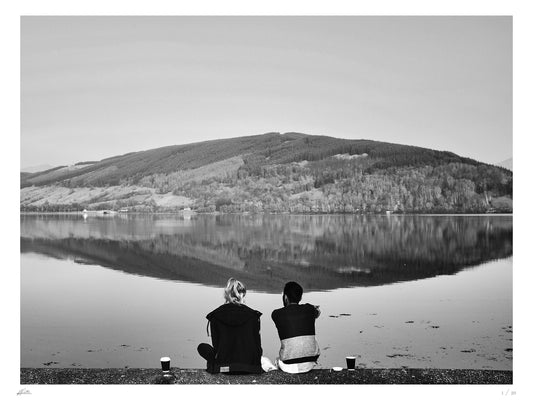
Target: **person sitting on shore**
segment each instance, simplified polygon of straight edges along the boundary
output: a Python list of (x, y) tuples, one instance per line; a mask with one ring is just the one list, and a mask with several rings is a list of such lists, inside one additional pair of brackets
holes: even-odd
[(307, 303), (302, 305), (298, 304), (301, 300), (303, 292), (303, 288), (296, 282), (287, 282), (284, 288), (282, 296), (284, 307), (273, 311), (271, 316), (276, 326), (281, 343), (277, 365), (282, 370), (289, 373), (301, 373), (308, 372), (318, 364), (316, 362), (320, 354), (320, 351), (318, 343), (315, 337), (315, 321), (320, 314), (319, 307)]
[(210, 326), (211, 332), (212, 346), (206, 343), (201, 343), (198, 347), (198, 352), (207, 362), (207, 372), (212, 373), (226, 372), (231, 373), (262, 373), (262, 351), (260, 335), (260, 317), (262, 313), (245, 305), (244, 300), (246, 293), (246, 288), (244, 284), (234, 278), (230, 278), (224, 290), (225, 303), (207, 315), (208, 323), (208, 335)]

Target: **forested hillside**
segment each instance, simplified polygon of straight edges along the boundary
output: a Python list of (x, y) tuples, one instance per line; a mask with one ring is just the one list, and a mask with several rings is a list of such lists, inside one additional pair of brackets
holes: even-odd
[(34, 174), (21, 175), (21, 209), (25, 211), (91, 209), (115, 209), (126, 208), (139, 211), (174, 211), (188, 205), (200, 212), (337, 212), (463, 212), (512, 211), (512, 172), (504, 168), (488, 165), (451, 153), (416, 147), (365, 140), (349, 140), (295, 133), (260, 135), (166, 147), (109, 158), (98, 162), (84, 162), (68, 167), (60, 167)]

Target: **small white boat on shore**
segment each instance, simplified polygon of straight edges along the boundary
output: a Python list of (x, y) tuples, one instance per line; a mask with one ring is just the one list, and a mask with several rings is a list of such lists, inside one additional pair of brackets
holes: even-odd
[(117, 211), (111, 210), (88, 210), (84, 209), (82, 213), (84, 217), (91, 216), (113, 216), (117, 214)]

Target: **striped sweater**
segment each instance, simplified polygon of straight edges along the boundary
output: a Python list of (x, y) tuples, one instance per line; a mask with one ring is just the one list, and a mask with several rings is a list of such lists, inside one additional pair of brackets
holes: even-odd
[[(272, 311), (272, 318), (277, 328), (279, 337), (281, 341), (281, 346), (279, 354), (279, 359), (285, 365), (300, 364), (304, 369), (308, 367), (311, 362), (313, 367), (320, 354), (319, 347), (315, 337), (315, 320), (318, 316), (318, 312), (314, 305), (308, 304), (290, 304), (280, 309)], [(297, 371), (299, 366), (294, 366)]]

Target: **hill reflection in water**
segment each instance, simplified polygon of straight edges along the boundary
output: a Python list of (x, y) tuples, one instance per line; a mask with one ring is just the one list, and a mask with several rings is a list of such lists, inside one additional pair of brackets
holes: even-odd
[(112, 218), (83, 218), (79, 216), (39, 215), (21, 215), (21, 253), (32, 252), (60, 259), (73, 259), (79, 263), (94, 264), (128, 273), (168, 280), (177, 280), (222, 287), (229, 276), (243, 280), (251, 290), (273, 293), (278, 293), (287, 280), (298, 280), (309, 292), (356, 286), (373, 286), (456, 273), (462, 269), (512, 255), (512, 216), (388, 216), (320, 215), (316, 216), (264, 215), (201, 215), (191, 219), (159, 215), (120, 216)]

